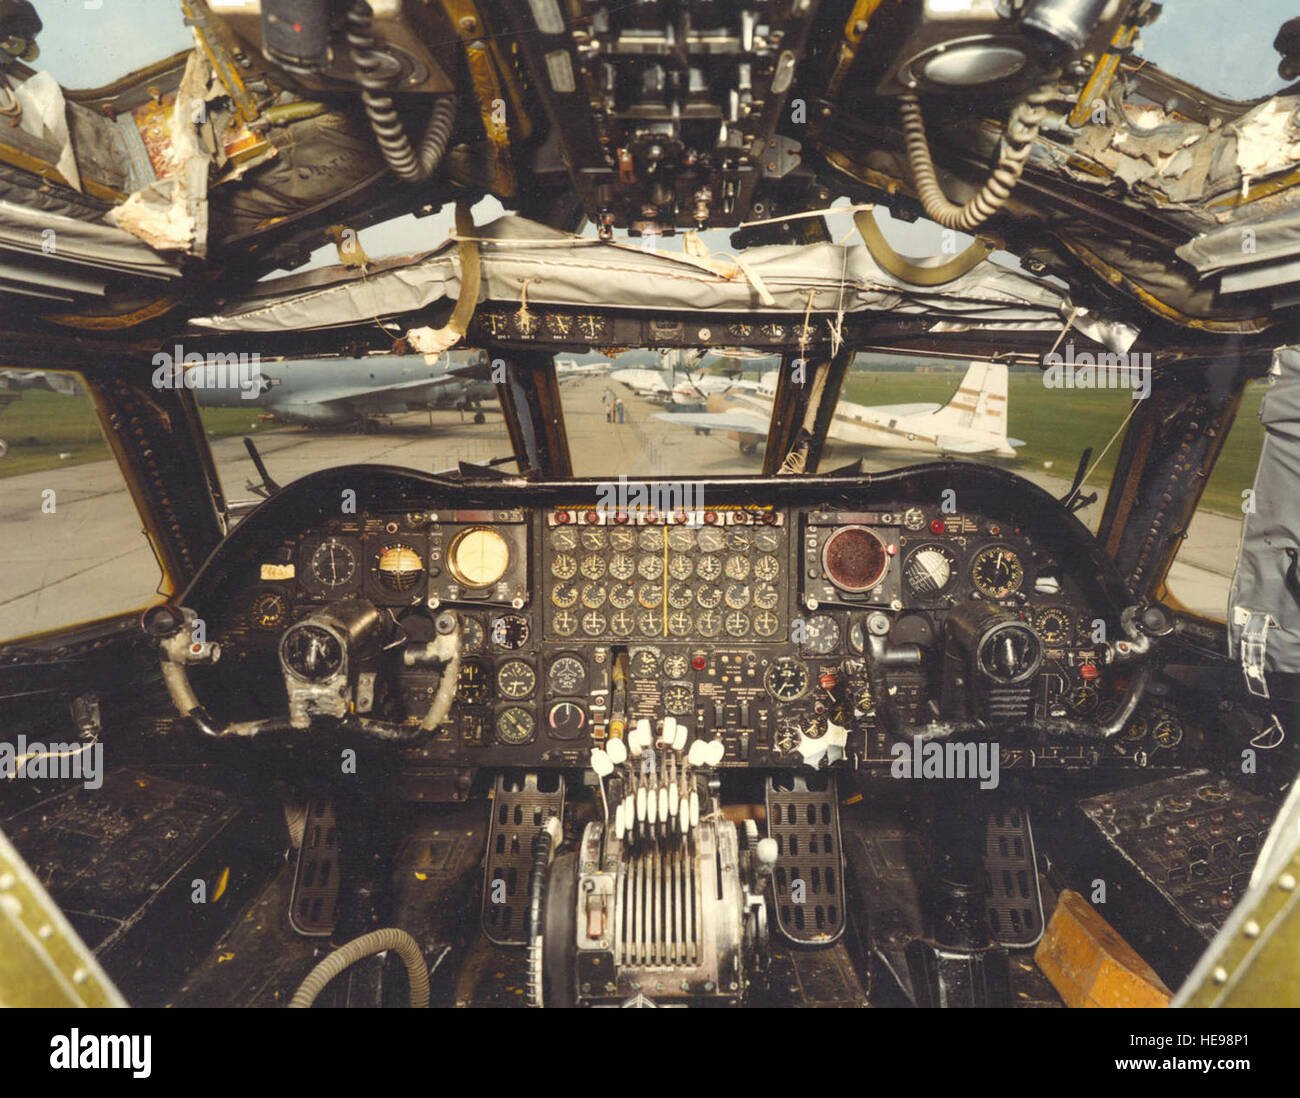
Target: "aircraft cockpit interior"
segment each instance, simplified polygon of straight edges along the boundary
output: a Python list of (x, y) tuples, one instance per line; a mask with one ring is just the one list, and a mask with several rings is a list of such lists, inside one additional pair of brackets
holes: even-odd
[(1300, 719), (1300, 371), (1295, 284), (1300, 188), (1300, 23), (1271, 0), (1236, 9), (1234, 37), (1186, 0), (143, 0), (67, 16), (47, 0), (0, 0), (0, 282), (0, 1004), (17, 1006), (988, 1008), (1300, 1006)]

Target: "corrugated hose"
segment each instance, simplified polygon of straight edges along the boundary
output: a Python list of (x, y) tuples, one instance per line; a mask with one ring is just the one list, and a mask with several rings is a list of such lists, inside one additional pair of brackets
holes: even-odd
[(417, 942), (408, 932), (397, 928), (386, 928), (367, 933), (349, 942), (329, 955), (314, 968), (303, 981), (289, 1003), (289, 1008), (309, 1008), (324, 989), (333, 979), (359, 960), (387, 950), (395, 950), (406, 965), (410, 984), (410, 1007), (422, 1009), (428, 1007), (430, 992), (429, 975), (423, 955)]

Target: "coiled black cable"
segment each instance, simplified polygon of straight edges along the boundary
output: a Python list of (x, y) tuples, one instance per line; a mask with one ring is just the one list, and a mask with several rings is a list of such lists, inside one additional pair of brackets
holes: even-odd
[(346, 38), (352, 63), (358, 72), (364, 108), (383, 157), (391, 170), (405, 182), (421, 182), (430, 178), (443, 158), (449, 142), (455, 117), (455, 95), (438, 96), (418, 150), (413, 149), (388, 91), (389, 81), (379, 73), (384, 57), (377, 49), (377, 41), (371, 32), (373, 13), (367, 0), (353, 0), (348, 9)]

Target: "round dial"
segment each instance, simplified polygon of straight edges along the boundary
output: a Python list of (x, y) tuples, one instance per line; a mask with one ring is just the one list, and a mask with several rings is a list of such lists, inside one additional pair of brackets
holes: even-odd
[(736, 610), (744, 609), (750, 602), (751, 592), (750, 585), (743, 583), (732, 583), (727, 585), (724, 595), (724, 599), (728, 608)]
[(477, 661), (466, 660), (461, 662), (457, 680), (456, 697), (461, 703), (475, 705), (481, 704), (488, 699), (490, 687), (488, 675), (482, 664)]
[(531, 695), (536, 687), (536, 673), (530, 664), (518, 659), (511, 659), (503, 663), (497, 673), (497, 690), (502, 697), (513, 700), (523, 699)]
[[(823, 655), (832, 651), (839, 645), (841, 630), (835, 618), (827, 615), (814, 615), (802, 620), (802, 647), (814, 654)], [(796, 623), (801, 620), (796, 618)], [(797, 632), (793, 636), (798, 637)], [(794, 628), (798, 628), (797, 623)]]
[(577, 573), (578, 567), (577, 558), (567, 553), (562, 553), (553, 558), (551, 565), (551, 574), (560, 579), (572, 579)]
[(971, 580), (976, 589), (985, 596), (992, 599), (1004, 599), (1018, 591), (1024, 580), (1024, 566), (1018, 554), (1007, 546), (993, 545), (981, 550), (975, 557), (971, 566)]
[(635, 560), (630, 553), (615, 553), (608, 563), (608, 570), (611, 576), (620, 580), (628, 580), (634, 576), (636, 569)]
[(584, 556), (580, 564), (580, 570), (583, 576), (592, 580), (601, 579), (606, 573), (606, 560), (601, 556), (592, 552)]
[(633, 549), (636, 543), (636, 536), (633, 531), (623, 528), (614, 528), (609, 533), (609, 544), (616, 552), (625, 553)]
[(647, 637), (656, 637), (662, 635), (662, 616), (658, 610), (643, 609), (637, 612), (637, 628), (640, 634)]
[(510, 706), (500, 711), (497, 716), (495, 730), (498, 741), (503, 744), (517, 746), (531, 742), (535, 733), (535, 718), (527, 709), (517, 706)]
[(567, 525), (553, 529), (551, 536), (551, 543), (554, 548), (562, 552), (570, 552), (577, 547), (579, 540), (577, 531)]
[(837, 587), (848, 592), (866, 592), (881, 581), (888, 566), (888, 555), (885, 545), (875, 533), (863, 526), (847, 526), (835, 530), (826, 541), (822, 550), (822, 563), (825, 574)]
[(664, 657), (662, 666), (665, 675), (671, 679), (681, 679), (686, 677), (689, 667), (689, 662), (686, 656), (680, 653), (672, 653)]
[(605, 615), (596, 610), (589, 610), (581, 617), (581, 627), (584, 633), (589, 636), (598, 636), (607, 630), (607, 619)]
[(637, 572), (643, 579), (652, 580), (660, 578), (663, 574), (663, 561), (661, 557), (645, 555), (637, 561)]
[(694, 707), (694, 691), (689, 683), (668, 683), (663, 689), (663, 700), (665, 711), (674, 716), (680, 716), (690, 713)]
[(585, 665), (575, 656), (565, 655), (557, 658), (551, 663), (547, 678), (548, 687), (555, 693), (566, 694), (581, 693), (585, 685), (587, 676)]
[(727, 578), (738, 581), (748, 578), (751, 566), (748, 557), (735, 552), (727, 557), (724, 566), (724, 572)]
[(700, 607), (707, 609), (714, 609), (720, 606), (723, 598), (723, 590), (719, 587), (707, 584), (701, 586), (696, 592), (696, 599)]
[(776, 579), (780, 571), (779, 563), (776, 557), (771, 555), (765, 555), (758, 558), (754, 565), (754, 577), (763, 582), (770, 583)]
[(470, 527), (463, 530), (453, 538), (446, 556), (449, 569), (458, 582), (468, 587), (478, 589), (487, 588), (499, 582), (506, 572), (510, 559), (509, 545), (505, 538), (496, 530), (486, 527)]
[(605, 547), (606, 539), (604, 531), (599, 528), (587, 528), (582, 531), (580, 539), (582, 547), (589, 551), (596, 551)]
[(728, 547), (733, 550), (740, 551), (748, 550), (753, 541), (753, 536), (750, 530), (745, 527), (736, 526), (729, 529), (726, 536), (726, 542)]
[(652, 679), (657, 677), (659, 668), (658, 658), (655, 652), (649, 649), (638, 649), (631, 657), (629, 669), (634, 677), (640, 679)]
[(554, 738), (564, 740), (577, 739), (587, 726), (587, 714), (583, 707), (574, 701), (563, 700), (552, 704), (547, 715), (547, 724), (550, 735)]
[(268, 631), (275, 630), (287, 620), (290, 611), (289, 602), (283, 594), (275, 591), (263, 591), (254, 596), (250, 609), (251, 622), (259, 629)]
[(670, 529), (668, 536), (669, 548), (677, 552), (687, 552), (695, 546), (695, 535), (693, 530), (681, 526)]
[(698, 549), (707, 554), (717, 553), (726, 546), (726, 539), (724, 534), (718, 529), (711, 527), (707, 527), (700, 530), (697, 539)]
[(799, 721), (792, 719), (786, 718), (781, 720), (773, 736), (773, 744), (774, 750), (782, 754), (789, 754), (795, 751), (799, 744), (802, 730)]
[(696, 574), (702, 579), (708, 581), (716, 580), (722, 575), (723, 567), (721, 559), (714, 555), (707, 555), (700, 558), (696, 563)]
[(753, 590), (753, 601), (756, 606), (766, 610), (775, 609), (779, 601), (779, 593), (777, 588), (770, 584), (760, 584)]
[(378, 581), (387, 589), (397, 592), (406, 592), (415, 588), (424, 575), (424, 567), (419, 553), (408, 545), (396, 543), (383, 546), (377, 560)]
[(625, 637), (631, 634), (635, 625), (635, 616), (633, 612), (627, 609), (617, 609), (610, 617), (609, 623), (611, 631), (619, 636)]
[(771, 637), (779, 630), (780, 622), (778, 616), (769, 610), (759, 610), (753, 616), (754, 631), (762, 637)]
[(333, 633), (318, 625), (301, 623), (286, 630), (280, 644), (280, 655), (282, 663), (297, 677), (308, 682), (322, 682), (332, 677), (342, 669), (344, 661), (343, 647)]
[(693, 604), (694, 591), (684, 583), (674, 583), (669, 586), (667, 596), (669, 605), (676, 609), (683, 609)]
[(663, 602), (663, 586), (656, 583), (647, 582), (639, 585), (637, 593), (638, 602), (646, 609), (653, 609), (661, 606)]
[(694, 573), (694, 562), (691, 557), (679, 554), (671, 557), (669, 563), (669, 575), (676, 580), (688, 580)]
[(604, 583), (590, 582), (583, 585), (581, 592), (581, 599), (583, 606), (589, 609), (598, 609), (605, 603), (608, 591)]
[(491, 629), (491, 641), (497, 647), (508, 650), (514, 650), (521, 647), (527, 642), (530, 630), (528, 621), (524, 616), (513, 614), (506, 614), (492, 620)]
[(687, 636), (691, 632), (692, 620), (691, 614), (684, 610), (675, 610), (668, 614), (667, 622), (668, 630), (671, 635), (679, 637)]
[(1183, 740), (1183, 730), (1173, 718), (1166, 716), (1153, 725), (1151, 732), (1153, 742), (1159, 747), (1168, 749), (1177, 746)]
[(551, 600), (555, 606), (562, 608), (570, 608), (577, 604), (579, 596), (579, 590), (576, 584), (569, 582), (556, 584), (551, 593)]
[(609, 601), (612, 606), (619, 609), (628, 608), (635, 600), (635, 592), (630, 584), (620, 582), (610, 586), (608, 597)]
[(929, 599), (941, 595), (949, 587), (955, 574), (957, 562), (954, 553), (944, 545), (928, 544), (912, 550), (905, 563), (903, 573), (908, 592), (916, 598)]
[(735, 637), (743, 637), (750, 631), (751, 625), (749, 617), (742, 611), (733, 610), (726, 613), (724, 617), (724, 627), (729, 635)]
[(703, 638), (713, 638), (719, 635), (722, 627), (722, 616), (720, 612), (714, 609), (705, 609), (696, 614), (696, 631)]
[(561, 636), (571, 636), (577, 631), (579, 622), (578, 617), (572, 610), (564, 609), (557, 612), (552, 619), (552, 626), (555, 633)]
[(1078, 714), (1085, 715), (1091, 713), (1097, 708), (1099, 697), (1096, 688), (1090, 685), (1085, 684), (1074, 687), (1067, 696), (1067, 704), (1072, 711)]
[(909, 508), (903, 515), (903, 524), (910, 531), (919, 531), (925, 524), (925, 520), (923, 512), (918, 508)]
[(774, 553), (780, 545), (779, 535), (773, 530), (769, 528), (760, 528), (754, 534), (754, 548), (763, 553)]
[(782, 701), (793, 701), (802, 696), (808, 688), (809, 680), (807, 669), (802, 662), (791, 658), (780, 658), (772, 663), (766, 671), (764, 682), (769, 693), (775, 698)]
[(462, 616), (460, 622), (460, 644), (462, 652), (468, 654), (480, 652), (483, 648), (486, 641), (486, 632), (482, 623), (478, 618), (470, 616)]
[(1034, 616), (1034, 624), (1042, 640), (1049, 644), (1064, 644), (1070, 641), (1072, 630), (1071, 615), (1065, 610), (1054, 607), (1048, 607), (1039, 610)]
[(662, 552), (664, 545), (664, 533), (662, 529), (656, 528), (648, 528), (641, 531), (638, 537), (638, 545), (642, 551), (651, 553)]
[(309, 570), (312, 578), (324, 588), (333, 589), (346, 585), (354, 579), (357, 569), (357, 557), (351, 546), (337, 539), (331, 538), (321, 543), (314, 551), (309, 561)]

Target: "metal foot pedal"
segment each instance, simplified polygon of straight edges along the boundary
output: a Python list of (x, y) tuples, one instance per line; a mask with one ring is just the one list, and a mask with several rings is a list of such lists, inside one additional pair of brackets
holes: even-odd
[(293, 889), (289, 910), (290, 925), (296, 933), (308, 937), (328, 937), (334, 932), (340, 877), (338, 833), (332, 800), (309, 800), (303, 836), (299, 848)]
[(987, 883), (987, 897), (990, 937), (996, 944), (1010, 948), (1035, 947), (1044, 932), (1045, 922), (1030, 816), (1026, 807), (1015, 805), (993, 810), (987, 819), (984, 859)]
[(541, 781), (556, 783), (553, 790), (540, 788), (538, 773), (517, 777), (497, 776), (492, 802), (481, 917), (482, 929), (488, 939), (498, 945), (526, 945), (526, 923), (529, 879), (532, 865), (532, 842), (548, 818), (562, 817), (565, 795), (564, 778), (556, 773), (540, 776)]
[(778, 854), (773, 881), (777, 926), (791, 943), (810, 945), (830, 945), (842, 935), (845, 923), (845, 895), (838, 801), (834, 776), (813, 779), (816, 784), (825, 783), (825, 789), (809, 788), (808, 776), (798, 774), (781, 780), (782, 789), (769, 777), (766, 784), (767, 832), (777, 842)]

